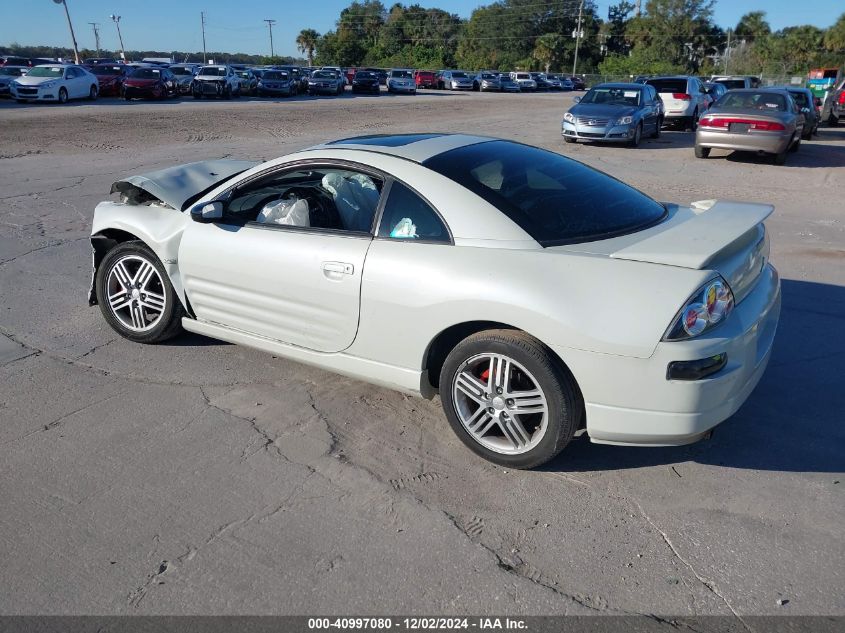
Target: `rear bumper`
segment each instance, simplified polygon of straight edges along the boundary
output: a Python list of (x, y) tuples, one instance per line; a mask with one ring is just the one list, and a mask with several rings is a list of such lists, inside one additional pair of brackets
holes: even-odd
[[(559, 353), (566, 360), (581, 388), (585, 403), (587, 430), (592, 442), (597, 443), (650, 446), (682, 445), (701, 440), (714, 427), (735, 413), (757, 385), (768, 363), (779, 318), (781, 299), (779, 278), (774, 268), (767, 264), (752, 292), (742, 300), (726, 322), (707, 335), (690, 341), (660, 342), (649, 359), (602, 355), (561, 349)], [(667, 380), (666, 373), (669, 362), (706, 358), (721, 353), (727, 353), (727, 366), (711, 376), (697, 381)]]
[(696, 134), (696, 145), (707, 148), (768, 153), (777, 154), (781, 153), (787, 149), (792, 138), (792, 132), (751, 132), (744, 134), (706, 130), (698, 127)]

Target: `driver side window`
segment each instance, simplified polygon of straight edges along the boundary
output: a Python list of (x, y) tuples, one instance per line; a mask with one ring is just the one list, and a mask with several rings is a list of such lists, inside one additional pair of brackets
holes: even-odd
[(234, 190), (225, 204), (223, 222), (242, 225), (253, 222), (268, 225), (335, 230), (362, 233), (370, 233), (381, 194), (383, 183), (381, 179), (355, 170), (326, 167), (307, 167), (291, 171), (277, 172)]

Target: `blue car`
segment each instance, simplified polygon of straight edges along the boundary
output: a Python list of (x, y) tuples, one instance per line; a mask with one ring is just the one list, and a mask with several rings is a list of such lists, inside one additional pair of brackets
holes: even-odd
[(599, 142), (625, 143), (634, 147), (638, 146), (644, 134), (649, 134), (651, 138), (659, 137), (664, 115), (663, 103), (653, 87), (645, 84), (607, 83), (593, 87), (581, 98), (575, 97), (576, 104), (563, 116), (561, 133), (566, 143), (575, 143), (578, 139)]

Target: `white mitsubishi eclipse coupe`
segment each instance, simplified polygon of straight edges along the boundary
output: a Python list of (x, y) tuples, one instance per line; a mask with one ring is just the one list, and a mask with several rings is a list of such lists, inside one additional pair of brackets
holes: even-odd
[(185, 330), (249, 346), (408, 393), (430, 397), (439, 392), (447, 418), (460, 439), (475, 452), (496, 463), (517, 468), (532, 468), (556, 456), (580, 429), (597, 443), (660, 446), (695, 442), (737, 410), (759, 381), (770, 355), (780, 310), (780, 278), (768, 261), (769, 243), (763, 223), (772, 206), (710, 200), (683, 206), (659, 203), (616, 179), (558, 154), (514, 142), (467, 135), (408, 134), (361, 137), (334, 141), (264, 163), (219, 160), (179, 166), (118, 181), (111, 188), (121, 199), (98, 204), (93, 220), (94, 280), (89, 299), (118, 333), (141, 344), (161, 341)]

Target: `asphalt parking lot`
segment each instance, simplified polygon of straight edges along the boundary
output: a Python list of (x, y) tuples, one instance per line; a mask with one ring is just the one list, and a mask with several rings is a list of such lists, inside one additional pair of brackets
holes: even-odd
[[(130, 103), (110, 99), (59, 106), (26, 106), (0, 101), (0, 577), (0, 611), (4, 614), (381, 614), (417, 613), (755, 615), (845, 614), (845, 503), (845, 370), (845, 203), (845, 128), (823, 128), (780, 168), (771, 159), (714, 152), (709, 160), (694, 159), (692, 133), (668, 132), (635, 148), (563, 144), (558, 125), (572, 94), (504, 95), (424, 91), (415, 97), (398, 96)], [(507, 471), (473, 456), (452, 434), (437, 402), (419, 400), (239, 347), (188, 334), (158, 347), (120, 340), (86, 299), (90, 275), (89, 233), (93, 209), (116, 179), (135, 172), (210, 158), (268, 159), (327, 139), (372, 133), (438, 130), (482, 133), (540, 145), (603, 169), (661, 200), (738, 199), (777, 205), (769, 222), (773, 262), (783, 278), (783, 310), (771, 365), (748, 402), (707, 441), (687, 447), (660, 449), (599, 446), (579, 437), (550, 465), (534, 472)]]

